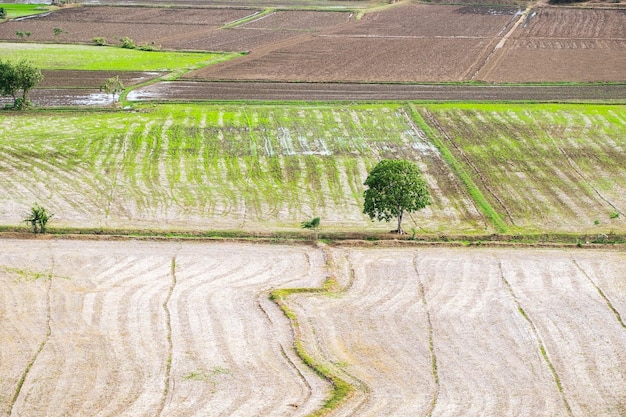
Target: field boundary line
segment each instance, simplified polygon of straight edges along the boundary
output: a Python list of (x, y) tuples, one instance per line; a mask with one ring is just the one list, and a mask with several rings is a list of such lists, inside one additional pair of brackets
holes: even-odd
[(520, 314), (528, 323), (537, 342), (539, 350), (551, 373), (562, 400), (564, 406), (569, 416), (573, 417), (573, 413), (564, 393), (562, 384), (559, 376), (549, 356), (542, 339), (533, 321), (523, 308), (516, 295), (510, 282), (506, 279), (501, 261), (499, 261), (499, 268), (502, 281), (510, 294), (517, 309)]
[[(292, 358), (293, 352), (291, 356), (283, 343), (283, 340), (278, 339), (274, 339), (280, 349), (280, 353), (287, 363), (290, 368), (294, 370), (307, 389), (303, 403), (307, 402), (312, 398), (313, 388), (300, 368)], [(266, 307), (264, 307), (261, 298), (265, 299), (276, 308), (276, 303), (271, 303), (270, 298), (270, 292), (264, 292), (261, 294), (257, 295), (256, 302), (258, 308), (262, 312), (270, 327), (273, 333), (277, 333), (276, 328), (280, 328), (280, 326), (276, 325)], [(293, 329), (291, 332), (291, 337), (293, 337)]]
[[(459, 161), (455, 157), (442, 140), (438, 138), (413, 104), (409, 104), (412, 118), (424, 133), (433, 143), (437, 148), (441, 154), (443, 159), (460, 179), (467, 189), (468, 193), (476, 207), (492, 224), (499, 233), (504, 233), (508, 230), (506, 225), (498, 213), (488, 201)], [(490, 193), (501, 205), (507, 213), (513, 225), (513, 220), (508, 211), (501, 201), (486, 187)], [(447, 136), (440, 125), (439, 125), (431, 114), (430, 119), (444, 136)], [(482, 182), (487, 186), (476, 168), (470, 164), (478, 174)], [(447, 139), (453, 144), (451, 139)], [(469, 158), (464, 155), (466, 160)]]
[(596, 283), (592, 279), (581, 265), (577, 262), (575, 258), (571, 257), (572, 261), (576, 267), (587, 279), (594, 287), (598, 293), (605, 301), (610, 310), (611, 310), (622, 327), (626, 330), (626, 325), (623, 320), (620, 313), (614, 306), (610, 300)]
[(40, 344), (37, 350), (33, 355), (27, 364), (18, 382), (13, 396), (9, 404), (7, 417), (13, 415), (13, 409), (21, 393), (21, 390), (26, 379), (27, 378), (32, 367), (37, 360), (39, 355), (46, 345), (51, 335), (51, 304), (50, 295), (52, 284), (52, 280), (54, 269), (54, 258), (51, 254), (51, 265), (49, 274), (45, 277), (48, 281), (46, 291), (46, 333), (43, 340)]
[(270, 292), (270, 300), (274, 302), (280, 309), (285, 316), (290, 320), (294, 337), (294, 350), (306, 366), (313, 370), (316, 374), (328, 382), (332, 387), (331, 393), (319, 409), (307, 415), (307, 417), (322, 417), (342, 406), (349, 399), (355, 395), (356, 390), (354, 386), (342, 378), (326, 365), (315, 359), (306, 351), (302, 337), (302, 332), (300, 322), (294, 310), (289, 307), (286, 300), (290, 295), (306, 293), (317, 294), (332, 294), (342, 291), (338, 287), (334, 270), (334, 266), (332, 261), (328, 254), (326, 245), (322, 243), (318, 243), (318, 247), (322, 250), (323, 257), (326, 264), (327, 272), (327, 277), (321, 287), (295, 288), (275, 289)]
[(176, 272), (175, 274), (176, 266), (176, 256), (173, 256), (171, 260), (171, 266), (170, 270), (171, 282), (165, 299), (162, 305), (166, 319), (166, 327), (167, 331), (166, 336), (168, 348), (167, 349), (167, 353), (166, 368), (164, 378), (164, 387), (162, 397), (159, 404), (159, 410), (157, 414), (158, 416), (162, 415), (167, 402), (167, 398), (173, 387), (171, 387), (173, 382), (171, 378), (171, 374), (173, 351), (172, 331), (171, 320), (171, 314), (168, 305), (177, 283)]
[(428, 342), (431, 359), (431, 367), (433, 379), (435, 386), (427, 416), (432, 417), (436, 406), (437, 406), (438, 399), (441, 387), (438, 370), (438, 363), (434, 341), (434, 332), (428, 303), (426, 299), (424, 287), (418, 266), (418, 257), (416, 252), (413, 258), (413, 265), (418, 281), (418, 294), (425, 309), (428, 328)]

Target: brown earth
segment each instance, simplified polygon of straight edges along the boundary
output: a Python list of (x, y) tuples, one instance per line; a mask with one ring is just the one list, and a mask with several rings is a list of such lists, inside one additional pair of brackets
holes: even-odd
[[(138, 43), (154, 43), (166, 49), (218, 51), (249, 51), (250, 55), (195, 71), (188, 76), (193, 79), (334, 82), (430, 82), (480, 80), (495, 82), (626, 81), (626, 9), (555, 7), (531, 4), (525, 12), (517, 6), (489, 6), (475, 5), (453, 6), (400, 3), (391, 7), (365, 13), (359, 21), (352, 12), (276, 11), (235, 27), (223, 28), (225, 24), (259, 13), (260, 9), (108, 7), (86, 7), (67, 9), (45, 16), (0, 24), (0, 39), (16, 40), (15, 30), (32, 32), (29, 41), (90, 43), (94, 37), (104, 37), (113, 44), (126, 35)], [(54, 37), (53, 28), (61, 28), (67, 32)]]
[(160, 72), (122, 71), (90, 71), (68, 70), (43, 70), (44, 80), (36, 87), (41, 88), (58, 88), (62, 87), (85, 88), (98, 88), (106, 82), (110, 78), (117, 76), (125, 86), (130, 86), (145, 82), (151, 79), (159, 77), (166, 73)]
[(526, 100), (549, 101), (583, 101), (622, 100), (626, 95), (626, 84), (612, 85), (566, 86), (523, 86), (400, 84), (338, 83), (292, 83), (270, 82), (220, 82), (175, 81), (173, 82), (162, 82), (139, 88), (129, 94), (128, 99), (140, 101), (161, 100), (183, 101), (206, 100), (287, 100), (323, 101), (328, 100), (357, 101), (362, 100), (426, 100), (445, 101), (449, 100), (470, 101), (503, 101)]
[(495, 50), (489, 61), (473, 78), (493, 82), (518, 81), (522, 82), (547, 81), (626, 81), (626, 10), (616, 10), (549, 7), (538, 7), (528, 14), (521, 25), (513, 32), (507, 42)]

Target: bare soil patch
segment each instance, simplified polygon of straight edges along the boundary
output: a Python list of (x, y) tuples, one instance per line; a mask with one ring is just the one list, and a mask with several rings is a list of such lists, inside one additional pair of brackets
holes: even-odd
[(358, 388), (358, 392), (336, 416), (371, 415), (479, 415), (516, 416), (619, 415), (624, 409), (626, 370), (626, 329), (622, 321), (626, 288), (618, 277), (626, 274), (624, 252), (580, 252), (553, 250), (382, 249), (378, 250), (346, 249), (345, 253), (333, 252), (333, 259), (339, 266), (346, 290), (338, 298), (299, 294), (291, 303), (300, 317), (307, 317), (306, 348)]
[(477, 79), (495, 82), (568, 81), (626, 81), (626, 10), (619, 10), (546, 7), (538, 7), (529, 14), (500, 50), (496, 50), (490, 61), (477, 75)]
[(71, 414), (75, 415), (196, 416), (211, 414), (253, 416), (303, 416), (318, 408), (328, 392), (328, 385), (302, 364), (294, 354), (289, 322), (267, 297), (270, 289), (282, 286), (319, 286), (325, 275), (322, 254), (317, 248), (255, 245), (113, 242), (28, 241), (4, 240), (0, 242), (0, 308), (1, 326), (0, 411), (4, 414), (39, 416)]
[(334, 295), (298, 294), (287, 297), (287, 304), (296, 312), (305, 349), (317, 361), (354, 385), (357, 393), (333, 412), (333, 416), (378, 415), (483, 415), (516, 416), (621, 415), (626, 397), (626, 328), (624, 324), (626, 289), (621, 279), (626, 273), (626, 254), (622, 251), (461, 248), (377, 249), (301, 247), (257, 244), (125, 241), (0, 240), (0, 315), (1, 319), (0, 409), (3, 413), (36, 417), (68, 413), (85, 415), (190, 416), (210, 414), (250, 416), (305, 416), (320, 407), (330, 387), (302, 363), (293, 350), (294, 337), (287, 319), (267, 297), (273, 288), (316, 287), (331, 273), (344, 289)]
[[(201, 8), (191, 9), (131, 7), (81, 7), (62, 10), (56, 13), (20, 21), (9, 21), (0, 25), (0, 39), (17, 40), (16, 31), (31, 32), (28, 41), (46, 42), (91, 43), (93, 38), (102, 37), (114, 45), (123, 37), (128, 37), (138, 43), (154, 43), (163, 47), (176, 49), (184, 39), (193, 40), (206, 36), (223, 25), (254, 14), (255, 10), (245, 9), (213, 9)], [(65, 33), (55, 36), (53, 28), (62, 28)], [(209, 46), (206, 50), (215, 50)]]
[(466, 39), (386, 38), (378, 37), (374, 38), (316, 37), (303, 42), (295, 42), (288, 46), (263, 54), (258, 55), (253, 52), (246, 57), (198, 70), (189, 74), (190, 78), (205, 79), (295, 81), (345, 81), (352, 82), (365, 81), (372, 82), (395, 81), (413, 82), (426, 81), (452, 81), (462, 79), (466, 71), (483, 52), (488, 44), (487, 40)]
[(208, 100), (243, 100), (282, 101), (297, 100), (316, 101), (341, 100), (345, 101), (364, 100), (448, 100), (471, 101), (495, 101), (528, 100), (549, 101), (622, 100), (626, 95), (626, 84), (613, 85), (563, 86), (519, 86), (463, 85), (401, 84), (353, 83), (302, 83), (270, 82), (234, 82), (220, 81), (214, 82), (185, 80), (172, 82), (162, 82), (139, 88), (130, 93), (128, 99), (140, 101), (162, 100), (181, 101)]

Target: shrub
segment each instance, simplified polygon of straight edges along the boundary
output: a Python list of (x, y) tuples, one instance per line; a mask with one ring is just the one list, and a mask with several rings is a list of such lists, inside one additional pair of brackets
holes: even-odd
[(309, 229), (317, 229), (320, 225), (320, 218), (318, 217), (316, 217), (309, 221), (305, 221), (301, 223), (302, 228)]
[(123, 48), (130, 49), (134, 49), (137, 47), (136, 46), (133, 40), (128, 37), (124, 37), (120, 39), (122, 49)]
[(106, 39), (103, 37), (96, 37), (91, 40), (97, 45), (100, 46), (105, 46), (106, 44)]
[(7, 15), (6, 10), (2, 7), (0, 7), (0, 19), (5, 19)]
[(45, 233), (47, 224), (49, 220), (53, 217), (53, 214), (48, 214), (47, 210), (43, 207), (36, 203), (31, 209), (23, 221), (30, 224), (33, 228), (33, 233)]

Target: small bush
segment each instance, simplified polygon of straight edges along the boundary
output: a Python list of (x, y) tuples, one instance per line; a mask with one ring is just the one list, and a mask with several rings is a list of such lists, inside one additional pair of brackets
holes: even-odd
[(36, 202), (27, 215), (23, 221), (30, 224), (33, 228), (33, 233), (46, 233), (46, 226), (48, 222), (53, 216), (53, 214), (49, 214), (45, 208), (41, 206)]
[(2, 7), (0, 7), (0, 19), (5, 19), (7, 16), (6, 10)]
[(92, 39), (92, 42), (99, 46), (104, 46), (108, 43), (106, 43), (106, 39), (103, 37), (96, 37)]
[(143, 51), (156, 51), (161, 49), (161, 46), (159, 45), (155, 45), (154, 41), (149, 44), (147, 44), (139, 45), (138, 48), (139, 49)]
[(616, 212), (612, 212), (609, 217), (611, 218), (609, 219), (615, 219), (619, 217), (619, 212), (615, 211)]
[(121, 45), (122, 48), (131, 49), (135, 49), (136, 47), (136, 45), (133, 40), (128, 37), (124, 37), (120, 39)]
[(301, 223), (302, 228), (309, 229), (317, 229), (320, 225), (320, 219), (321, 218), (317, 217), (309, 221), (305, 221)]

